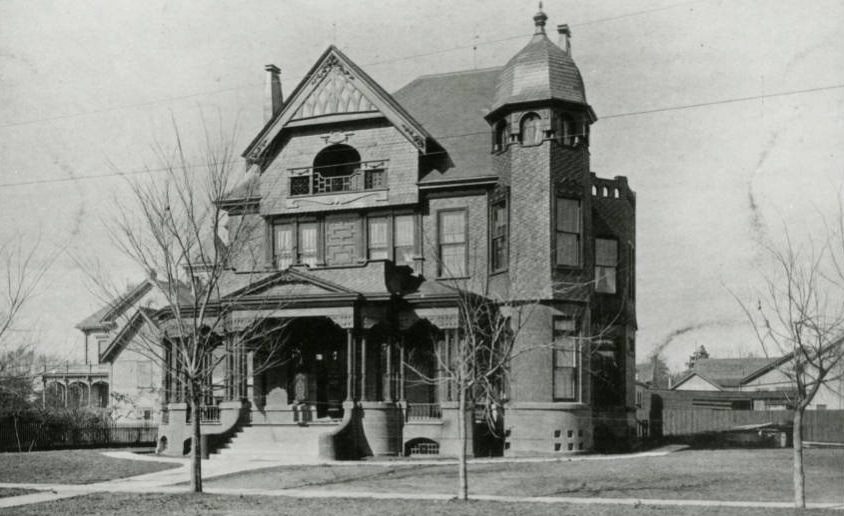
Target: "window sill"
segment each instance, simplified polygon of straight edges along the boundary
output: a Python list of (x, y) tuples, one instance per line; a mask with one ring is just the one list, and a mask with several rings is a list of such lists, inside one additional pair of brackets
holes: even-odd
[(558, 271), (571, 272), (583, 272), (586, 268), (582, 265), (569, 265), (555, 264), (554, 269)]
[(507, 273), (509, 269), (507, 268), (501, 268), (503, 269), (496, 270), (489, 273), (489, 275), (490, 277), (499, 275)]
[(436, 280), (444, 280), (451, 281), (462, 280), (466, 280), (471, 279), (471, 276), (467, 275), (465, 276), (437, 276)]
[(289, 195), (286, 197), (293, 199), (298, 199), (316, 197), (335, 196), (339, 195), (354, 194), (366, 193), (373, 192), (381, 192), (388, 191), (390, 187), (380, 187), (382, 188), (377, 188), (353, 190), (308, 194)]

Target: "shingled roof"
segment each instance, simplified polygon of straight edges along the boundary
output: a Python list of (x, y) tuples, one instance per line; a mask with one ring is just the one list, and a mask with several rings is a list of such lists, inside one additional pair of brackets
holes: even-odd
[(431, 133), (448, 154), (453, 166), (444, 171), (433, 171), (420, 179), (420, 183), (489, 177), (492, 173), (490, 127), (483, 117), (489, 112), (495, 93), (495, 82), (501, 68), (484, 69), (422, 76), (417, 78), (394, 93), (393, 98), (398, 102)]
[(126, 309), (143, 296), (152, 288), (152, 284), (149, 280), (145, 280), (110, 302), (77, 324), (75, 328), (84, 331), (103, 329), (109, 329), (115, 322), (115, 321)]
[(743, 380), (752, 374), (780, 360), (780, 358), (765, 358), (750, 357), (746, 358), (731, 358), (699, 359), (693, 363), (693, 367), (684, 372), (676, 383), (675, 388), (693, 376), (698, 375), (722, 388), (735, 388), (742, 384)]

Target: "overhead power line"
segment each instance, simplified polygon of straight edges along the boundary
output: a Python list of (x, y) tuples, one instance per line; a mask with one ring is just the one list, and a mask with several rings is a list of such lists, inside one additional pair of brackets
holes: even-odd
[[(24, 120), (0, 125), (1, 129), (61, 120), (110, 112), (167, 103), (182, 100), (261, 86), (264, 83), (247, 83), (215, 90), (205, 91), (135, 103), (125, 104), (87, 111), (34, 119)], [(523, 33), (518, 35), (472, 43), (472, 44), (456, 46), (429, 52), (404, 56), (361, 64), (362, 67), (375, 66), (439, 55), (456, 51), (475, 48), (478, 46), (487, 45), (518, 39), (524, 39), (528, 36)], [(691, 0), (657, 8), (629, 13), (613, 17), (593, 20), (571, 25), (573, 27), (594, 25), (598, 24), (675, 8), (690, 4), (705, 2), (711, 0)]]
[(743, 97), (707, 102), (653, 109), (649, 110), (636, 111), (602, 116), (601, 119), (607, 119), (627, 117), (671, 111), (711, 106), (724, 104), (728, 104), (775, 97), (780, 97), (839, 89), (844, 88), (844, 84), (834, 85), (775, 93)]
[[(833, 85), (759, 95), (733, 98), (714, 101), (665, 107), (646, 110), (626, 112), (601, 116), (602, 120), (646, 115), (658, 113), (684, 110), (712, 106), (736, 103), (775, 97), (782, 97), (840, 89), (844, 88), (844, 84)], [(0, 188), (5, 188), (43, 184), (59, 183), (113, 177), (155, 173), (169, 170), (173, 167), (163, 167), (161, 168), (146, 168), (122, 172), (115, 172), (77, 176), (64, 178), (34, 180), (9, 183), (0, 183)], [(487, 135), (490, 131), (476, 131), (463, 133), (439, 135), (435, 139), (443, 140), (476, 135)], [(191, 165), (187, 168), (200, 168), (210, 165), (206, 163)], [(241, 159), (226, 162), (214, 164), (233, 164), (242, 163)], [(399, 144), (386, 143), (379, 146), (379, 148), (384, 148)], [(436, 151), (427, 154), (432, 155), (448, 153), (447, 151)]]

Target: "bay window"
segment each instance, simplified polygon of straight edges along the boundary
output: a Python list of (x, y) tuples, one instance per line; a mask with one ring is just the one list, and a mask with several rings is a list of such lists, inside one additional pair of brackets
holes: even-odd
[(569, 317), (553, 317), (553, 396), (555, 400), (564, 401), (576, 401), (578, 397), (578, 383), (579, 355), (578, 351), (576, 321)]

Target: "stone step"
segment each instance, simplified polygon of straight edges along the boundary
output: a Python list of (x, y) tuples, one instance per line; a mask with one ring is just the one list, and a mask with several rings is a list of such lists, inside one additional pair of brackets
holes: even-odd
[(319, 458), (319, 444), (320, 436), (330, 432), (337, 427), (337, 423), (302, 426), (298, 425), (255, 425), (243, 427), (229, 442), (212, 455), (212, 459), (221, 460), (237, 459), (242, 460), (263, 460), (309, 462), (316, 462)]

